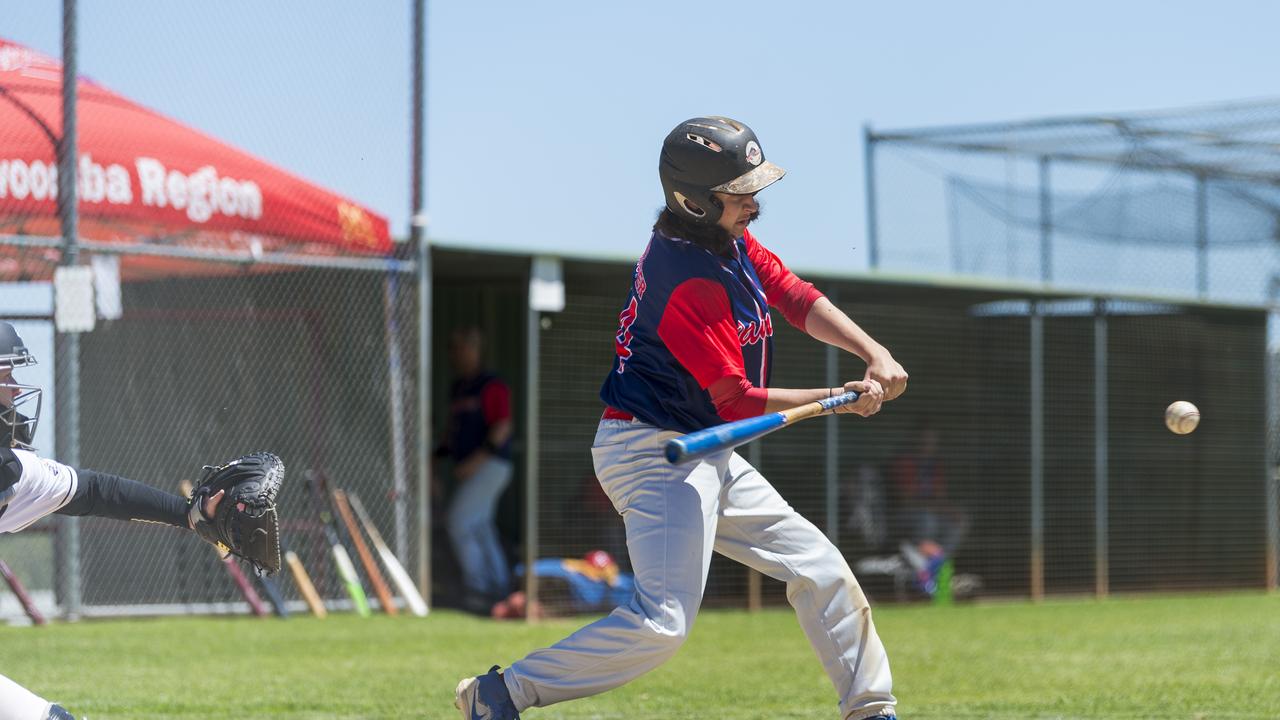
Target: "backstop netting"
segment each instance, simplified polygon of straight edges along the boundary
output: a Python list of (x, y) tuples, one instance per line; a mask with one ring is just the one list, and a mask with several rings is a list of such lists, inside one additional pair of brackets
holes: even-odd
[(1276, 289), (1278, 213), (1280, 205), (1280, 101), (1270, 100), (1183, 110), (867, 133), (871, 241), (875, 249), (873, 264), (884, 270), (941, 273), (1037, 282), (1104, 292), (1168, 295), (1253, 304), (1274, 301)]

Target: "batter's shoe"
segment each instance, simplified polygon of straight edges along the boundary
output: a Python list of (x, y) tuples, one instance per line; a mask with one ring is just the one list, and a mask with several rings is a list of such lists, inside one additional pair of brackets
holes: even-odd
[(60, 705), (53, 704), (47, 713), (46, 720), (76, 720), (73, 715)]
[(485, 675), (464, 679), (456, 686), (454, 706), (461, 711), (464, 720), (519, 720), (519, 716), (496, 664)]

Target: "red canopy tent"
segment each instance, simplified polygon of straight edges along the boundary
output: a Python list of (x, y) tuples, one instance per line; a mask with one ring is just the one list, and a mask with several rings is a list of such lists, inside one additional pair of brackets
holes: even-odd
[[(90, 241), (152, 245), (157, 250), (178, 247), (231, 257), (257, 257), (273, 253), (330, 256), (388, 256), (392, 248), (386, 219), (355, 203), (139, 105), (83, 77), (78, 81), (78, 182), (80, 236)], [(26, 47), (0, 39), (0, 279), (46, 279), (57, 260), (57, 249), (4, 244), (4, 237), (58, 237), (56, 147), (61, 131), (61, 63)], [(205, 274), (221, 272), (213, 265), (161, 254), (123, 255), (120, 272), (126, 280), (177, 274)]]

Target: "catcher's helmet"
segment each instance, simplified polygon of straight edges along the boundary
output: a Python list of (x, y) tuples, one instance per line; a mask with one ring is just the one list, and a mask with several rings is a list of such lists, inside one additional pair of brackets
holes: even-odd
[(664, 141), (660, 157), (659, 173), (667, 207), (678, 216), (698, 224), (713, 225), (719, 221), (723, 210), (711, 193), (752, 194), (780, 179), (786, 173), (783, 169), (766, 160), (754, 132), (744, 124), (727, 117), (698, 117), (685, 121), (670, 132)]
[[(0, 412), (0, 447), (13, 447), (31, 450), (40, 413), (42, 392), (40, 388), (18, 383), (11, 375), (12, 369), (36, 365), (36, 360), (28, 351), (13, 325), (7, 322), (0, 322)], [(19, 411), (20, 406), (27, 408), (30, 414), (25, 414)]]

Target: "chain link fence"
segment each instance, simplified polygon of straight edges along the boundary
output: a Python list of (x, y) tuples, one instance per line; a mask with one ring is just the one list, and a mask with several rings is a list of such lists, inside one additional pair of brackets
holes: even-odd
[[(288, 474), (279, 500), (284, 541), (299, 555), (321, 595), (341, 606), (347, 597), (328, 556), (318, 510), (329, 510), (329, 496), (316, 492), (321, 481), (360, 496), (382, 534), (406, 567), (417, 567), (416, 378), (417, 354), (417, 284), (401, 272), (266, 267), (228, 275), (124, 283), (122, 316), (80, 336), (80, 466), (126, 476), (177, 494), (180, 480), (196, 481), (202, 464), (217, 464), (254, 450), (272, 450), (284, 459)], [(0, 557), (10, 558), (33, 591), (61, 606), (66, 603), (68, 558), (76, 557), (79, 602), (85, 615), (244, 610), (242, 598), (210, 551), (195, 536), (162, 526), (80, 518), (76, 548), (67, 548), (66, 518), (52, 517), (22, 534), (0, 537)], [(293, 578), (286, 572), (276, 576), (286, 599), (302, 607)], [(34, 329), (50, 323), (27, 322)]]
[[(1122, 298), (808, 276), (900, 359), (912, 375), (910, 391), (874, 419), (826, 418), (809, 421), (742, 448), (791, 504), (833, 538), (876, 601), (924, 599), (902, 557), (902, 543), (915, 541), (918, 510), (905, 492), (913, 463), (935, 462), (946, 484), (944, 511), (953, 522), (953, 560), (957, 591), (973, 598), (1274, 587), (1275, 511), (1267, 452), (1267, 398), (1273, 394), (1266, 365), (1266, 312), (1260, 309), (1141, 301)], [(566, 308), (540, 316), (537, 361), (540, 406), (516, 414), (537, 413), (536, 557), (576, 559), (595, 549), (608, 550), (627, 569), (621, 520), (597, 489), (589, 449), (602, 408), (597, 392), (612, 358), (616, 319), (633, 266), (622, 263), (566, 261)], [(475, 308), (470, 317), (490, 317), (493, 338), (513, 349), (523, 334), (524, 301), (501, 302), (522, 292), (528, 257), (459, 255), (438, 265), (437, 305)], [(774, 386), (811, 387), (862, 377), (862, 364), (850, 355), (833, 352), (784, 323), (776, 324)], [(785, 587), (718, 556), (713, 561), (705, 601), (708, 606), (739, 607), (785, 602)], [(1176, 436), (1163, 426), (1163, 408), (1178, 398), (1197, 403), (1206, 420), (1192, 435)], [(551, 613), (580, 609), (558, 581), (538, 585)], [(514, 563), (526, 557), (520, 513), (501, 516)], [(507, 376), (522, 396), (519, 351), (505, 355)], [(508, 268), (507, 278), (476, 283), (479, 268)], [(507, 499), (526, 502), (517, 486)]]

